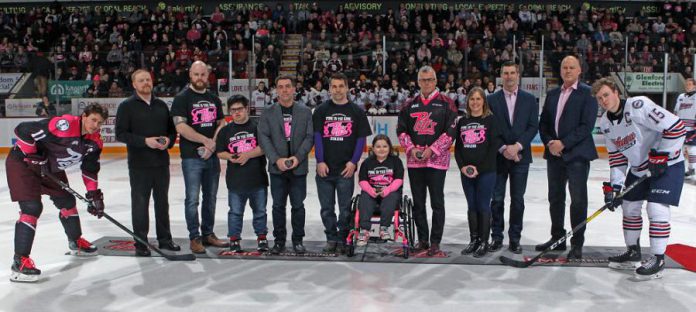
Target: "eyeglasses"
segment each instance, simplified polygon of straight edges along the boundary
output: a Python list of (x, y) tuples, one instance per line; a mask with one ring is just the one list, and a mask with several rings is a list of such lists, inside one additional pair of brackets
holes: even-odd
[(233, 113), (242, 112), (246, 110), (246, 108), (244, 107), (240, 107), (236, 108), (230, 108), (230, 112)]
[(425, 78), (421, 79), (418, 79), (419, 82), (434, 82), (437, 80), (434, 78)]

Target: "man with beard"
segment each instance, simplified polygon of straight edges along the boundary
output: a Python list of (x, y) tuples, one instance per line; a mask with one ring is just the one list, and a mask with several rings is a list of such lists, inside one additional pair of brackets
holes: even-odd
[[(168, 190), (170, 178), (168, 149), (172, 147), (176, 137), (176, 131), (165, 102), (152, 94), (152, 80), (149, 72), (143, 69), (139, 69), (132, 74), (131, 78), (135, 93), (119, 105), (116, 120), (116, 138), (127, 145), (129, 174), (131, 190), (131, 206), (133, 230), (141, 239), (146, 240), (149, 229), (149, 217), (148, 208), (151, 192), (154, 199), (157, 238), (159, 242), (159, 248), (177, 251), (181, 248), (172, 241), (169, 218)], [(150, 256), (150, 252), (146, 246), (136, 241), (135, 246), (135, 256)]]
[[(219, 182), (220, 168), (219, 160), (215, 153), (215, 141), (219, 129), (225, 125), (221, 101), (207, 90), (209, 70), (204, 62), (196, 61), (191, 66), (189, 71), (190, 85), (178, 94), (174, 99), (171, 112), (176, 129), (180, 136), (180, 146), (185, 187), (185, 215), (190, 241), (190, 247), (193, 253), (205, 253), (205, 245), (211, 245), (217, 247), (228, 247), (230, 243), (218, 239), (213, 232), (217, 191)], [(199, 225), (198, 206), (198, 199), (202, 188), (201, 222)]]

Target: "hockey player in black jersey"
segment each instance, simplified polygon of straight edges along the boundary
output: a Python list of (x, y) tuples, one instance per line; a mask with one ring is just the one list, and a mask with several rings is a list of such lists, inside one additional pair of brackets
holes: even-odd
[(37, 225), (37, 221), (43, 210), (41, 194), (49, 195), (54, 204), (59, 210), (59, 217), (69, 241), (69, 253), (78, 256), (89, 256), (96, 255), (97, 248), (83, 238), (75, 198), (55, 183), (43, 177), (43, 172), (49, 172), (64, 182), (68, 182), (65, 170), (69, 167), (80, 164), (83, 179), (87, 192), (86, 198), (93, 203), (87, 211), (99, 217), (103, 216), (103, 195), (98, 186), (97, 174), (100, 168), (99, 161), (103, 143), (99, 133), (102, 124), (108, 116), (107, 110), (100, 105), (92, 104), (87, 106), (81, 116), (66, 115), (41, 120), (20, 123), (14, 130), (18, 140), (6, 159), (6, 169), (8, 184), (12, 201), (19, 203), (20, 216), (15, 226), (14, 251), (14, 258), (10, 280), (16, 282), (36, 282), (41, 272), (29, 256), (31, 251)]

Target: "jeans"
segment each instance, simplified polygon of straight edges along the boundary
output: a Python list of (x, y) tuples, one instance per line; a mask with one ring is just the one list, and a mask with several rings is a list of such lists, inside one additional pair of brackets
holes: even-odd
[(253, 219), (252, 223), (256, 236), (267, 234), (267, 220), (266, 207), (268, 191), (265, 187), (261, 187), (255, 189), (236, 192), (231, 190), (228, 193), (229, 212), (228, 213), (228, 237), (232, 238), (241, 239), (241, 235), (243, 224), (243, 217), (247, 199), (249, 202), (253, 215)]
[(510, 241), (519, 243), (523, 226), (523, 217), (525, 208), (524, 199), (525, 195), (530, 164), (516, 164), (510, 161), (505, 161), (506, 165), (502, 168), (498, 168), (496, 183), (491, 206), (492, 210), (492, 214), (491, 235), (493, 240), (502, 241), (504, 237), (503, 232), (505, 227), (504, 216), (506, 189), (508, 178), (510, 179), (510, 195), (511, 199), (509, 215), (509, 224), (508, 235)]
[[(551, 236), (557, 239), (566, 234), (564, 226), (566, 191), (566, 183), (570, 192), (571, 201), (570, 210), (570, 221), (573, 228), (584, 221), (587, 217), (588, 202), (587, 185), (590, 165), (589, 161), (580, 160), (578, 161), (566, 162), (557, 157), (551, 157), (547, 160), (548, 196), (550, 205), (551, 227)], [(582, 247), (584, 243), (584, 236), (585, 226), (571, 237), (571, 245)]]
[[(220, 169), (219, 159), (214, 155), (206, 160), (198, 158), (186, 158), (182, 160), (182, 169), (184, 177), (185, 187), (185, 216), (190, 240), (201, 236), (201, 231), (203, 236), (213, 234), (217, 191), (219, 183)], [(201, 222), (199, 225), (198, 207), (201, 188), (203, 195), (201, 210)]]
[(307, 175), (298, 176), (290, 174), (270, 174), (270, 186), (272, 198), (273, 234), (276, 242), (285, 242), (287, 234), (286, 225), (286, 208), (287, 198), (290, 197), (291, 211), (292, 241), (296, 243), (302, 242), (305, 232), (305, 212), (304, 201), (306, 197), (307, 186), (306, 181)]
[(496, 179), (496, 172), (485, 172), (472, 179), (460, 174), (462, 186), (467, 200), (468, 210), (489, 215), (491, 212), (491, 199)]
[[(416, 225), (419, 241), (428, 242), (439, 244), (442, 238), (444, 229), (445, 217), (444, 186), (447, 171), (430, 168), (408, 168), (409, 180), (413, 197), (413, 217)], [(432, 211), (432, 233), (429, 233), (426, 206), (426, 192), (430, 192), (430, 199)]]
[[(319, 200), (321, 208), (320, 213), (324, 227), (327, 241), (335, 241), (340, 243), (344, 242), (349, 230), (350, 206), (354, 188), (354, 177), (346, 179), (341, 176), (328, 176), (323, 178), (317, 175), (315, 179), (316, 181)], [(339, 214), (337, 219), (335, 212), (336, 197), (338, 198)]]
[[(129, 173), (131, 189), (131, 204), (133, 231), (139, 237), (147, 241), (147, 235), (149, 231), (149, 205), (151, 193), (154, 200), (155, 219), (157, 240), (161, 243), (165, 243), (172, 240), (170, 228), (168, 194), (170, 178), (169, 166), (159, 166), (161, 167), (141, 168), (130, 168)], [(135, 246), (144, 250), (146, 246), (136, 241)]]

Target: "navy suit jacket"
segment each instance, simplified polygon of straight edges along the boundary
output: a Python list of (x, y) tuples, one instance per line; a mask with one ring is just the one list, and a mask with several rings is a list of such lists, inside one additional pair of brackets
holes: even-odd
[[(567, 162), (578, 160), (585, 160), (590, 161), (598, 158), (598, 156), (592, 135), (593, 130), (596, 122), (598, 110), (598, 105), (595, 98), (591, 95), (591, 87), (583, 83), (578, 83), (577, 89), (572, 91), (565, 105), (559, 121), (559, 128), (557, 134), (555, 128), (555, 120), (561, 88), (559, 87), (549, 91), (547, 94), (540, 118), (539, 125), (539, 131), (541, 139), (545, 146), (552, 140), (561, 140), (564, 146), (562, 153), (562, 159)], [(546, 147), (543, 158), (548, 159), (553, 157)]]
[[(490, 107), (496, 117), (498, 125), (501, 130), (503, 142), (506, 145), (514, 144), (518, 142), (523, 146), (521, 153), (522, 158), (519, 163), (528, 164), (532, 162), (531, 143), (538, 130), (538, 105), (535, 96), (518, 88), (513, 117), (513, 124), (510, 123), (509, 114), (504, 92), (502, 89), (488, 96), (487, 100)], [(513, 162), (508, 160), (500, 153), (498, 153), (498, 168), (503, 168), (504, 162)]]

